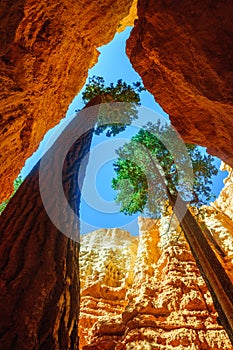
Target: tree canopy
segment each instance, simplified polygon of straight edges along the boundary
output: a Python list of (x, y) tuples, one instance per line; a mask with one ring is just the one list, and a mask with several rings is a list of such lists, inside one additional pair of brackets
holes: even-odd
[[(142, 129), (127, 143), (122, 147), (116, 151), (118, 158), (114, 165), (114, 169), (117, 176), (112, 181), (112, 187), (117, 191), (116, 200), (121, 206), (121, 212), (130, 215), (139, 212), (154, 217), (160, 216), (163, 210), (166, 199), (166, 187), (173, 194), (179, 193), (183, 199), (188, 201), (198, 207), (209, 202), (214, 197), (211, 191), (212, 176), (217, 174), (217, 169), (213, 163), (214, 159), (212, 156), (206, 154), (199, 146), (192, 144), (186, 144), (187, 153), (186, 157), (180, 150), (175, 149), (179, 159), (174, 159), (171, 150), (179, 147), (171, 136), (172, 127), (167, 124), (162, 124), (159, 122), (155, 124), (149, 123)], [(187, 157), (190, 158), (193, 170), (193, 186), (190, 192), (186, 185), (187, 180), (185, 172), (180, 172), (180, 164), (187, 161)], [(153, 171), (155, 166), (158, 171)]]
[[(125, 130), (127, 126), (131, 124), (132, 120), (137, 118), (137, 108), (140, 104), (140, 92), (145, 90), (140, 81), (135, 82), (130, 85), (120, 79), (118, 80), (116, 84), (110, 83), (109, 87), (105, 85), (104, 78), (97, 76), (92, 76), (89, 80), (82, 95), (83, 102), (86, 104), (91, 101), (94, 97), (101, 96), (103, 104), (99, 111), (98, 120), (94, 132), (97, 136), (105, 131), (107, 137), (113, 136)], [(113, 103), (115, 102), (121, 102), (120, 105)]]

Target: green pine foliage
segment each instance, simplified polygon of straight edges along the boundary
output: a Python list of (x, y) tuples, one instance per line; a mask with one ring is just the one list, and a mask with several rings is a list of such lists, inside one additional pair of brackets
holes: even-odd
[[(140, 82), (136, 82), (130, 85), (122, 81), (122, 79), (118, 80), (116, 84), (111, 83), (107, 87), (103, 78), (98, 76), (92, 76), (89, 80), (82, 95), (83, 102), (86, 104), (91, 101), (94, 97), (101, 96), (103, 105), (98, 114), (98, 121), (95, 128), (94, 133), (98, 135), (106, 131), (106, 137), (114, 136), (120, 132), (124, 131), (128, 125), (130, 125), (133, 120), (137, 118), (138, 113), (137, 108), (140, 104), (140, 93), (145, 90)], [(115, 102), (121, 102), (121, 104), (112, 104)]]
[[(209, 202), (214, 197), (211, 191), (211, 177), (217, 174), (217, 169), (213, 163), (214, 158), (209, 155), (205, 154), (199, 146), (192, 144), (186, 144), (187, 151), (186, 155), (181, 151), (177, 150), (179, 143), (175, 142), (175, 138), (171, 136), (174, 131), (172, 127), (166, 124), (162, 125), (161, 123), (153, 124), (150, 122), (133, 137), (130, 142), (117, 150), (118, 159), (114, 164), (114, 169), (117, 176), (112, 181), (112, 187), (117, 193), (115, 200), (121, 207), (121, 212), (130, 215), (139, 212), (154, 217), (159, 217), (163, 210), (164, 204), (167, 200), (166, 189), (168, 188), (171, 193), (175, 195), (179, 192), (183, 199), (198, 207)], [(190, 194), (190, 189), (186, 185), (188, 182), (186, 176), (191, 176), (186, 174), (183, 170), (179, 169), (179, 164), (190, 164), (191, 159), (193, 171), (193, 186)], [(169, 150), (174, 149), (178, 155), (175, 161), (173, 156)], [(157, 170), (154, 172), (155, 166)]]

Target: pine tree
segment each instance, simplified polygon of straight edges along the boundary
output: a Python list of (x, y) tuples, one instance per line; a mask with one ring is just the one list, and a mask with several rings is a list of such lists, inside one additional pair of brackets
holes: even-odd
[[(216, 175), (218, 171), (214, 164), (214, 158), (206, 153), (198, 146), (194, 144), (186, 144), (187, 154), (176, 150), (176, 160), (165, 144), (169, 144), (170, 149), (179, 147), (180, 143), (175, 141), (173, 135), (173, 128), (167, 124), (163, 126), (159, 121), (156, 125), (150, 122), (133, 137), (130, 142), (126, 144), (117, 151), (118, 160), (113, 164), (118, 177), (113, 179), (112, 184), (113, 188), (117, 191), (116, 202), (121, 204), (121, 211), (129, 215), (139, 212), (144, 213), (152, 217), (157, 217), (161, 215), (166, 197), (167, 188), (174, 195), (178, 192), (182, 195), (184, 200), (189, 201), (197, 207), (209, 203), (209, 201), (215, 198), (211, 190), (212, 180), (212, 176)], [(181, 171), (181, 163), (184, 168), (192, 164), (192, 170), (191, 179), (187, 179), (187, 174)], [(151, 171), (151, 163), (156, 164), (157, 172)], [(192, 180), (192, 188), (189, 186), (191, 182), (188, 180)], [(158, 137), (162, 135), (162, 140)], [(153, 192), (153, 197), (149, 194)], [(162, 183), (165, 182), (165, 187)]]
[[(216, 310), (218, 311), (220, 320), (228, 334), (233, 344), (233, 286), (229, 278), (209, 244), (206, 238), (196, 220), (193, 216), (187, 205), (187, 200), (198, 206), (210, 200), (211, 196), (211, 176), (216, 174), (217, 170), (213, 164), (213, 158), (201, 153), (197, 146), (193, 145), (187, 145), (188, 154), (192, 162), (193, 168), (193, 185), (192, 192), (186, 185), (189, 179), (184, 172), (179, 172), (179, 166), (188, 161), (186, 157), (176, 149), (179, 158), (175, 160), (164, 143), (168, 144), (172, 130), (168, 125), (155, 124), (149, 123), (147, 126), (140, 130), (138, 134), (132, 138), (130, 142), (126, 144), (117, 151), (119, 157), (114, 165), (117, 177), (113, 179), (112, 184), (113, 188), (117, 191), (116, 202), (121, 204), (121, 211), (129, 215), (139, 212), (144, 212), (148, 213), (152, 216), (157, 217), (164, 211), (164, 205), (166, 198), (178, 220), (202, 275), (211, 293)], [(170, 150), (178, 147), (178, 143), (169, 145)], [(163, 135), (163, 142), (161, 142), (161, 135)], [(179, 174), (182, 180), (180, 183)]]

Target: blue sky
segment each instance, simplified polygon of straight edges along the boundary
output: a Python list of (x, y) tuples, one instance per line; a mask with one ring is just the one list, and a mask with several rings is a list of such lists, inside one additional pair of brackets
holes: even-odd
[[(116, 148), (116, 142), (121, 141), (107, 138), (103, 136), (93, 136), (92, 149), (90, 153), (90, 158), (83, 190), (83, 197), (81, 205), (81, 233), (89, 232), (102, 227), (119, 227), (129, 230), (133, 235), (138, 234), (137, 214), (129, 217), (119, 212), (119, 208), (114, 203), (115, 192), (111, 189), (111, 180), (115, 175), (112, 164), (114, 160), (114, 155), (113, 148)], [(117, 34), (112, 42), (98, 49), (101, 53), (97, 64), (93, 68), (89, 70), (89, 76), (97, 75), (102, 76), (107, 84), (111, 82), (115, 83), (118, 79), (122, 79), (129, 84), (141, 79), (133, 69), (125, 53), (125, 42), (129, 35), (131, 28), (127, 28), (124, 32)], [(155, 103), (153, 96), (147, 92), (141, 92), (141, 102), (142, 106), (151, 109), (163, 117), (168, 119), (168, 117), (157, 103)], [(25, 166), (21, 173), (24, 178), (37, 160), (41, 157), (43, 150), (43, 142), (42, 145), (36, 153), (27, 161)], [(74, 99), (67, 112), (67, 119), (71, 118), (77, 109), (81, 109), (83, 105), (80, 94)], [(219, 171), (214, 180), (213, 192), (218, 195), (220, 190), (223, 186), (223, 179), (228, 173)], [(117, 136), (127, 142), (135, 131), (131, 128)], [(219, 167), (221, 161), (216, 158), (216, 166)], [(47, 135), (44, 142), (50, 137)]]

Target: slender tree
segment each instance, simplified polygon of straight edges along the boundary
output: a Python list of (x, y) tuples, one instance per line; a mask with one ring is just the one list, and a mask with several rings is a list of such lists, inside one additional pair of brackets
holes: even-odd
[[(121, 130), (124, 121), (130, 123), (131, 114), (139, 102), (139, 96), (137, 91), (141, 90), (140, 84), (131, 87), (121, 81), (116, 84), (117, 94), (113, 85), (106, 90), (101, 79), (97, 77), (97, 83), (91, 80), (88, 86), (88, 93), (84, 94), (87, 103), (84, 109), (80, 111), (39, 162), (35, 166), (14, 195), (0, 217), (0, 308), (1, 312), (0, 323), (0, 349), (9, 350), (49, 350), (73, 350), (78, 349), (77, 331), (79, 307), (79, 275), (78, 256), (79, 250), (78, 235), (79, 225), (78, 221), (80, 200), (82, 184), (85, 174), (85, 166), (80, 167), (89, 152), (93, 133), (106, 130), (110, 136)], [(105, 119), (101, 105), (107, 102), (124, 101), (124, 92), (128, 103), (130, 92), (133, 100), (130, 108), (126, 110), (122, 125), (112, 124), (112, 110), (105, 109), (109, 118)], [(65, 206), (60, 202), (54, 186), (59, 176), (58, 171), (61, 160), (60, 154), (67, 150), (62, 169), (62, 184), (65, 196), (76, 217), (72, 216)], [(52, 222), (48, 210), (59, 218), (64, 227), (71, 233), (68, 237)], [(78, 129), (79, 135), (71, 147), (69, 143)], [(41, 192), (46, 187), (45, 195), (42, 201)], [(42, 162), (44, 171), (40, 173)], [(93, 87), (94, 93), (89, 92)], [(101, 80), (101, 87), (97, 84)], [(98, 86), (98, 93), (94, 92)], [(79, 184), (77, 179), (79, 173)], [(98, 121), (98, 117), (103, 120)], [(47, 210), (44, 206), (45, 201)]]
[(211, 199), (211, 176), (216, 174), (217, 170), (213, 164), (213, 159), (211, 156), (202, 154), (199, 148), (195, 145), (187, 145), (188, 154), (192, 162), (193, 168), (193, 186), (191, 190), (185, 185), (188, 181), (185, 172), (179, 171), (180, 165), (187, 161), (182, 153), (175, 151), (179, 158), (175, 160), (171, 153), (165, 145), (171, 140), (169, 148), (174, 150), (179, 144), (172, 144), (172, 140), (171, 135), (172, 129), (167, 125), (155, 124), (149, 123), (145, 128), (140, 130), (137, 135), (132, 138), (130, 142), (126, 144), (117, 151), (119, 157), (114, 165), (117, 177), (113, 179), (112, 184), (113, 188), (117, 191), (116, 202), (121, 203), (121, 211), (130, 215), (137, 212), (144, 212), (148, 213), (152, 216), (158, 217), (164, 210), (164, 202), (167, 199), (179, 221), (185, 236), (189, 244), (194, 257), (202, 275), (205, 280), (210, 291), (221, 321), (233, 344), (233, 285), (209, 244), (199, 225), (191, 213), (187, 205), (187, 201), (199, 206)]

